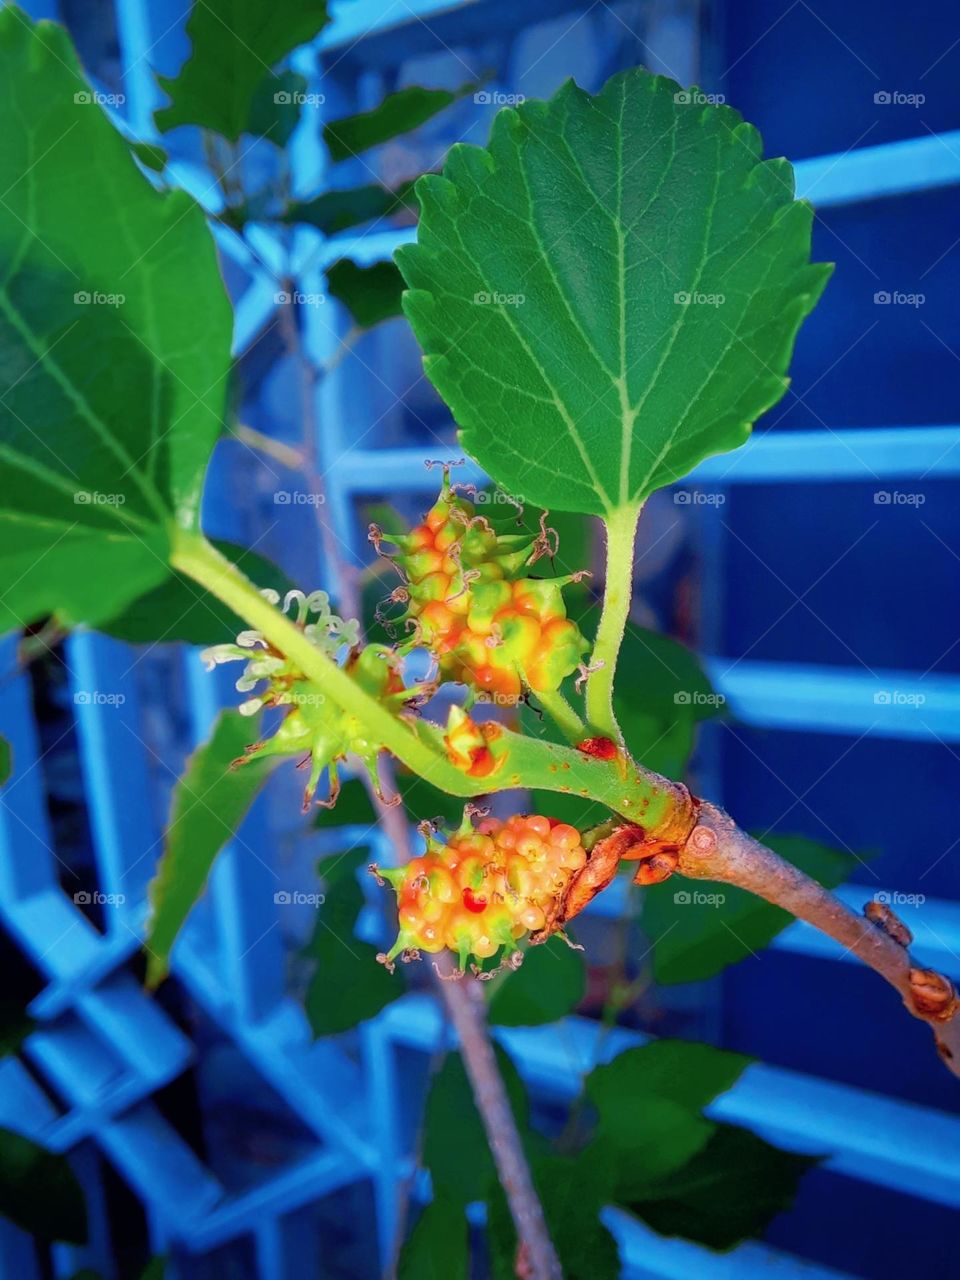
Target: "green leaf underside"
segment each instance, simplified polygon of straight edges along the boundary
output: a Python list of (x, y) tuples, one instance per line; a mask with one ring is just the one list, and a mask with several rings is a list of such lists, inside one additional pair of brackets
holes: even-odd
[(397, 1272), (399, 1280), (468, 1280), (469, 1268), (469, 1235), (467, 1219), (463, 1207), (435, 1192), (434, 1199), (422, 1212), (411, 1235), (405, 1243), (400, 1255)]
[(586, 1095), (596, 1109), (598, 1118), (596, 1133), (588, 1149), (591, 1170), (599, 1164), (616, 1168), (615, 1188), (618, 1199), (631, 1199), (647, 1181), (658, 1179), (681, 1168), (709, 1143), (717, 1126), (700, 1113), (706, 1105), (733, 1085), (751, 1059), (695, 1042), (664, 1040), (622, 1053), (610, 1063), (593, 1070), (585, 1085)]
[(285, 70), (277, 74), (270, 72), (264, 75), (253, 94), (245, 130), (249, 134), (267, 139), (279, 147), (286, 147), (300, 119), (303, 102), (297, 96), (307, 93), (308, 83), (305, 77), (291, 70)]
[[(449, 1053), (434, 1078), (428, 1095), (424, 1117), (422, 1163), (430, 1171), (434, 1187), (442, 1189), (444, 1195), (461, 1205), (482, 1199), (496, 1180), (495, 1167), (461, 1056), (457, 1053)], [(514, 1065), (503, 1049), (496, 1045), (495, 1050), (501, 1075), (521, 1134), (527, 1132), (527, 1100), (523, 1085)]]
[(283, 221), (290, 223), (307, 223), (330, 235), (372, 220), (392, 215), (404, 209), (416, 210), (418, 206), (413, 192), (414, 182), (410, 181), (401, 184), (394, 190), (372, 184), (349, 188), (328, 190), (309, 200), (292, 203), (284, 213)]
[(403, 291), (403, 279), (392, 261), (383, 261), (366, 267), (360, 266), (349, 259), (339, 259), (327, 269), (327, 291), (347, 307), (356, 325), (367, 328), (402, 314), (401, 300)]
[(44, 1241), (61, 1241), (83, 1245), (87, 1239), (86, 1208), (82, 1190), (65, 1156), (48, 1151), (22, 1135), (5, 1128), (0, 1130), (0, 1213), (28, 1233)]
[(162, 856), (149, 890), (151, 912), (147, 930), (147, 984), (154, 987), (167, 973), (171, 948), (189, 913), (204, 890), (214, 859), (238, 828), (277, 759), (256, 760), (232, 770), (229, 764), (242, 755), (244, 748), (258, 740), (260, 717), (245, 717), (230, 709), (220, 714), (207, 741), (194, 752), (175, 788)]
[[(551, 1154), (537, 1157), (531, 1161), (531, 1170), (553, 1243), (560, 1259), (564, 1280), (616, 1280), (622, 1274), (618, 1248), (615, 1239), (600, 1220), (600, 1212), (609, 1199), (609, 1170), (595, 1169), (587, 1177), (578, 1158)], [(487, 1232), (494, 1280), (516, 1280), (516, 1233), (503, 1190), (498, 1186), (489, 1200)]]
[[(174, 572), (155, 588), (132, 602), (117, 616), (101, 623), (98, 629), (127, 643), (145, 644), (183, 642), (201, 646), (232, 641), (248, 625), (227, 606), (183, 575)], [(293, 585), (281, 569), (255, 552), (222, 540), (211, 539), (215, 546), (260, 588), (273, 588), (283, 596)]]
[(0, 370), (0, 573), (5, 583), (0, 632), (54, 612), (65, 622), (100, 622), (164, 579), (171, 522), (195, 523), (203, 472), (220, 429), (229, 361), (231, 318), (210, 235), (199, 208), (184, 194), (156, 192), (99, 106), (89, 101), (89, 90), (64, 29), (48, 23), (33, 25), (17, 10), (0, 10), (0, 107), (17, 126), (6, 131), (0, 150)]
[(305, 1010), (314, 1036), (338, 1034), (377, 1014), (406, 991), (403, 979), (397, 974), (391, 975), (376, 959), (378, 948), (356, 937), (355, 928), (364, 900), (357, 873), (370, 861), (370, 849), (362, 846), (342, 854), (332, 854), (318, 864), (319, 886), (325, 900), (318, 905), (316, 927), (305, 953), (318, 964), (305, 995)]
[(686, 1166), (662, 1178), (650, 1181), (626, 1206), (661, 1235), (679, 1236), (716, 1250), (729, 1250), (745, 1239), (761, 1234), (775, 1215), (791, 1207), (801, 1178), (819, 1159), (778, 1149), (744, 1128), (720, 1123), (707, 1145)]
[(171, 98), (171, 105), (154, 113), (157, 126), (163, 133), (183, 124), (197, 125), (214, 131), (236, 142), (250, 122), (252, 103), (266, 73), (293, 49), (313, 39), (328, 22), (326, 0), (196, 0), (186, 27), (192, 51), (176, 78), (158, 77), (159, 83)]
[(334, 162), (347, 159), (402, 134), (409, 132), (425, 123), (465, 94), (473, 91), (475, 85), (471, 83), (455, 91), (409, 86), (389, 95), (374, 109), (329, 122), (324, 127), (323, 136)]
[[(665, 883), (645, 890), (642, 920), (644, 931), (653, 942), (653, 965), (656, 982), (667, 984), (700, 981), (714, 976), (723, 969), (757, 953), (795, 918), (789, 913), (746, 891), (727, 884), (671, 878)], [(844, 881), (855, 864), (851, 856), (800, 836), (763, 835), (762, 842), (829, 889)]]
[[(416, 185), (422, 208), (417, 244), (400, 248), (396, 257), (409, 287), (403, 306), (425, 353), (424, 369), (454, 413), (465, 449), (504, 487), (544, 506), (601, 515), (642, 501), (650, 492), (686, 474), (704, 457), (742, 445), (757, 417), (780, 398), (796, 331), (824, 287), (830, 268), (809, 263), (811, 209), (793, 198), (793, 173), (786, 160), (761, 161), (760, 137), (732, 108), (677, 102), (677, 84), (638, 69), (615, 75), (595, 98), (568, 82), (548, 103), (532, 101), (497, 114), (488, 148), (453, 146), (441, 176), (427, 175)], [(677, 294), (725, 298), (722, 304), (674, 301)]]
[(0, 737), (0, 786), (6, 783), (12, 773), (13, 763), (12, 749), (9, 742), (6, 738)]
[(551, 1023), (573, 1012), (583, 999), (586, 991), (586, 968), (583, 952), (570, 947), (561, 939), (555, 937), (542, 944), (527, 949), (521, 966), (515, 971), (505, 973), (489, 984), (493, 988), (488, 1005), (488, 1019), (491, 1024), (507, 1026), (530, 1026)]

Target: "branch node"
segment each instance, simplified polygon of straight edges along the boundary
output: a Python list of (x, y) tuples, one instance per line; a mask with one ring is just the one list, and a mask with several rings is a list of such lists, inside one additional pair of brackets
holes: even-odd
[(712, 855), (716, 850), (718, 841), (716, 832), (710, 828), (699, 824), (694, 829), (689, 838), (689, 842), (696, 851), (699, 856), (706, 857)]
[(876, 900), (870, 900), (864, 906), (864, 915), (869, 921), (884, 932), (902, 947), (907, 948), (913, 943), (913, 935), (911, 931), (888, 905)]
[(925, 1018), (940, 1022), (949, 1021), (960, 1007), (955, 990), (949, 979), (933, 970), (913, 967), (909, 973), (909, 985), (914, 1008), (919, 1015)]

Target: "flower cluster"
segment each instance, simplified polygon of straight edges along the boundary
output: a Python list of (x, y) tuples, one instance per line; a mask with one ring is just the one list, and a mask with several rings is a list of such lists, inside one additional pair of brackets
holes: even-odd
[[(503, 706), (517, 703), (525, 687), (534, 692), (553, 692), (575, 671), (588, 645), (575, 623), (567, 618), (561, 589), (572, 577), (539, 578), (526, 575), (537, 559), (552, 552), (550, 531), (544, 528), (538, 537), (498, 534), (470, 501), (454, 492), (446, 473), (440, 496), (423, 521), (408, 534), (386, 538), (400, 548), (394, 559), (407, 581), (392, 597), (409, 605), (405, 617), (414, 623), (414, 643), (427, 647), (435, 656), (442, 677), (462, 683)], [(373, 527), (370, 535), (377, 544), (386, 536)]]
[[(317, 803), (326, 808), (335, 804), (339, 789), (338, 763), (350, 753), (360, 758), (379, 794), (377, 761), (382, 745), (371, 738), (364, 720), (327, 699), (319, 687), (305, 678), (297, 666), (275, 649), (259, 631), (242, 631), (235, 644), (216, 645), (202, 654), (209, 670), (224, 662), (242, 660), (247, 664), (236, 685), (237, 691), (256, 694), (240, 706), (241, 714), (252, 715), (266, 706), (286, 709), (276, 733), (248, 748), (234, 766), (269, 756), (299, 755), (310, 761), (310, 772), (304, 792), (304, 810), (311, 806), (324, 768), (329, 772), (329, 799)], [(296, 606), (294, 621), (313, 645), (334, 659), (342, 659), (344, 668), (355, 680), (359, 687), (398, 714), (427, 693), (427, 686), (405, 687), (400, 668), (401, 660), (394, 651), (384, 645), (357, 646), (358, 622), (343, 620), (332, 613), (326, 593), (317, 590), (308, 596), (293, 590), (284, 598), (283, 613)], [(261, 594), (273, 604), (279, 603), (279, 593), (265, 590)]]
[(502, 950), (505, 960), (518, 952), (518, 939), (550, 928), (571, 881), (588, 860), (576, 828), (540, 815), (513, 815), (504, 821), (486, 816), (474, 826), (469, 807), (459, 830), (444, 843), (430, 833), (425, 854), (400, 868), (386, 869), (373, 865), (370, 871), (393, 886), (398, 898), (399, 934), (391, 950), (378, 958), (391, 969), (397, 955), (406, 960), (417, 958), (420, 952), (435, 953), (448, 949), (457, 954), (462, 972), (471, 956), (482, 961)]

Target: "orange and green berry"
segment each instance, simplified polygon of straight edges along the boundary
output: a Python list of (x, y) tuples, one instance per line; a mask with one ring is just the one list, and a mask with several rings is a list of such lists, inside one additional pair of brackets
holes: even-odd
[[(497, 534), (472, 502), (455, 492), (446, 473), (440, 497), (421, 522), (409, 534), (389, 537), (400, 549), (394, 560), (408, 581), (393, 597), (408, 602), (406, 617), (414, 623), (413, 644), (421, 644), (434, 653), (442, 678), (462, 683), (486, 698), (506, 706), (517, 703), (524, 691), (553, 692), (576, 670), (588, 646), (575, 623), (568, 619), (561, 589), (572, 577), (540, 578), (527, 576), (532, 565), (548, 548), (547, 532), (538, 537)], [(371, 536), (378, 542), (385, 536), (373, 529)]]
[(447, 729), (443, 739), (449, 761), (468, 775), (477, 778), (487, 778), (496, 773), (505, 763), (506, 754), (502, 745), (503, 727), (494, 721), (476, 722), (460, 706), (454, 705), (449, 710)]
[(588, 859), (577, 828), (540, 815), (514, 815), (503, 821), (487, 816), (474, 825), (468, 811), (459, 830), (444, 842), (431, 834), (425, 853), (399, 868), (387, 869), (371, 866), (371, 872), (390, 883), (397, 893), (399, 934), (391, 950), (378, 958), (391, 969), (398, 955), (407, 960), (449, 949), (458, 956), (461, 971), (470, 959), (483, 962), (501, 951), (503, 960), (518, 952), (518, 940), (545, 929), (556, 917), (557, 908), (574, 877), (583, 869)]

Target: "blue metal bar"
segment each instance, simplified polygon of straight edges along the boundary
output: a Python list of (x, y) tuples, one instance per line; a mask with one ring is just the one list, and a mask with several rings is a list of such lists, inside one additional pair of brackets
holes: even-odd
[(860, 668), (730, 659), (714, 656), (704, 661), (713, 685), (725, 696), (735, 717), (745, 723), (769, 728), (804, 729), (855, 736), (868, 732), (873, 737), (949, 742), (960, 741), (960, 676), (894, 670), (866, 671)]
[(800, 161), (794, 165), (798, 196), (810, 199), (816, 207), (822, 208), (943, 187), (960, 182), (960, 130), (903, 140)]

